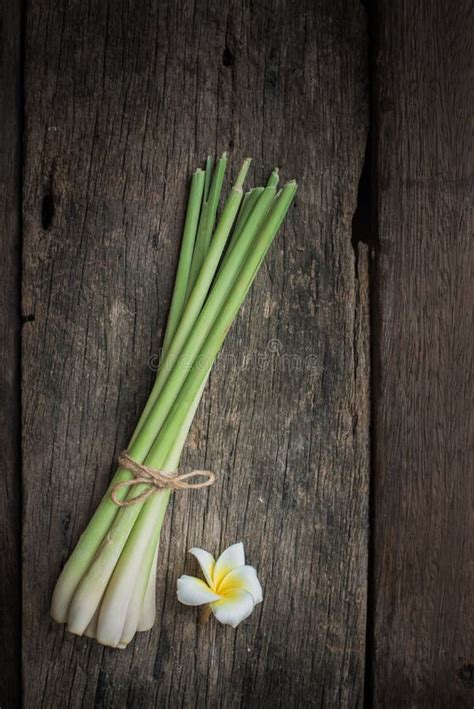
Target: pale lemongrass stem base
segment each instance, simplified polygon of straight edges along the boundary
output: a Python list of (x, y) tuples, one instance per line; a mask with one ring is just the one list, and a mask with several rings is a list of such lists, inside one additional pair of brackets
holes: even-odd
[(156, 618), (156, 586), (157, 566), (159, 543), (156, 548), (145, 595), (137, 630), (141, 632), (150, 630), (153, 626)]
[[(137, 584), (141, 586), (140, 591), (142, 604), (148, 575), (142, 586), (141, 580), (143, 576), (142, 568), (149, 544), (157, 543), (169, 496), (169, 491), (162, 490), (156, 494), (150, 496), (143, 506), (143, 514), (134, 526), (120, 552), (119, 556), (110, 576), (100, 609), (97, 631), (97, 640), (104, 645), (115, 647), (120, 643), (126, 620), (128, 608)], [(139, 615), (131, 609), (134, 620), (138, 625)], [(154, 546), (147, 570), (148, 574), (151, 567), (154, 550)]]
[[(157, 539), (152, 536), (147, 542), (140, 568), (137, 574), (133, 590), (127, 610), (121, 637), (120, 644), (127, 644), (131, 641), (138, 629), (145, 600), (145, 597), (150, 580), (154, 574), (153, 561), (157, 556), (157, 551), (159, 546), (160, 532)], [(151, 553), (153, 553), (151, 564), (149, 558)], [(163, 512), (163, 517), (166, 510), (166, 506)]]
[(119, 644), (127, 645), (131, 641), (138, 629), (141, 617), (147, 585), (151, 575), (151, 568), (148, 576), (145, 576), (146, 571), (140, 571), (137, 577), (127, 610)]
[(95, 613), (92, 619), (86, 629), (84, 633), (85, 636), (89, 638), (94, 639), (96, 636), (98, 616), (99, 614), (99, 608), (98, 608)]

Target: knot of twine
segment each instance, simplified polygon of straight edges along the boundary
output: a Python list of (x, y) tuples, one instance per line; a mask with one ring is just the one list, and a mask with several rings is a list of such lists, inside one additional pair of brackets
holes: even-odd
[[(128, 451), (123, 451), (118, 458), (118, 463), (120, 467), (132, 473), (134, 478), (114, 484), (111, 493), (111, 499), (118, 507), (125, 507), (137, 504), (144, 501), (151, 495), (163, 489), (180, 490), (205, 488), (214, 484), (216, 475), (211, 471), (205, 470), (195, 470), (185, 473), (156, 469), (146, 465), (138, 463), (129, 456)], [(120, 489), (144, 484), (149, 488), (139, 495), (127, 500), (121, 500), (116, 496)], [(200, 482), (188, 482), (189, 478), (203, 477), (207, 478)]]

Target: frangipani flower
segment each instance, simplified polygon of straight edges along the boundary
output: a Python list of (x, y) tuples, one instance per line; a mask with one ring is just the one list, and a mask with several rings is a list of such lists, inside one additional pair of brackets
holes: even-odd
[(236, 543), (225, 550), (216, 561), (210, 553), (198, 548), (193, 548), (188, 551), (195, 556), (198, 561), (206, 581), (185, 574), (177, 580), (177, 594), (179, 602), (191, 606), (208, 605), (216, 618), (221, 623), (230, 625), (235, 628), (240, 622), (250, 615), (255, 605), (263, 601), (262, 589), (255, 570), (252, 566), (246, 565), (243, 547), (243, 543)]

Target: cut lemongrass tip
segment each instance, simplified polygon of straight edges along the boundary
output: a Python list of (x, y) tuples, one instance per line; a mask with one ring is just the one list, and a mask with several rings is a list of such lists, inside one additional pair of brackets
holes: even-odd
[[(148, 400), (127, 448), (129, 454), (137, 463), (170, 471), (179, 469), (180, 457), (211, 368), (230, 328), (287, 213), (296, 192), (296, 182), (291, 180), (278, 191), (279, 170), (275, 167), (265, 186), (253, 187), (244, 194), (244, 185), (251, 163), (250, 157), (244, 160), (235, 181), (219, 211), (228, 155), (224, 152), (215, 164), (210, 156), (204, 169), (198, 168), (192, 175), (176, 276), (164, 339), (160, 366)], [(118, 468), (103, 498), (63, 569), (53, 592), (51, 613), (54, 620), (65, 624), (70, 632), (92, 638), (107, 646), (124, 649), (138, 631), (150, 630), (155, 620), (155, 586), (160, 533), (171, 491), (165, 488), (127, 507), (119, 507), (110, 499), (111, 491), (118, 483), (132, 480), (129, 470)], [(145, 484), (123, 487), (116, 494), (120, 501), (133, 500), (149, 487)]]

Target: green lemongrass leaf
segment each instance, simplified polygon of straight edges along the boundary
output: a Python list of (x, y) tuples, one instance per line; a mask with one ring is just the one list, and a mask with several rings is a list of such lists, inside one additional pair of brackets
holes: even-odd
[(209, 155), (206, 160), (205, 172), (205, 176), (204, 199), (206, 203), (208, 200), (209, 192), (212, 180), (213, 170), (213, 158)]
[(205, 186), (205, 173), (199, 169), (194, 174), (192, 180), (179, 259), (171, 303), (163, 344), (163, 352), (167, 351), (169, 345), (173, 338), (180, 321), (185, 301), (199, 218)]
[(267, 187), (277, 187), (279, 182), (279, 171), (278, 167), (275, 167), (272, 172), (267, 182)]
[(186, 299), (189, 298), (203, 264), (206, 255), (208, 250), (215, 224), (217, 211), (223, 184), (227, 162), (227, 154), (223, 153), (217, 164), (216, 168), (213, 174), (212, 181), (207, 198), (204, 203), (200, 219), (189, 277), (187, 288)]
[(232, 235), (226, 250), (226, 254), (232, 249), (233, 245), (243, 229), (256, 202), (263, 192), (265, 187), (256, 187), (245, 193)]
[[(216, 217), (221, 195), (225, 174), (227, 163), (227, 154), (225, 151), (218, 161), (213, 177), (208, 196), (208, 208), (206, 228), (203, 234), (203, 240), (200, 245), (201, 253), (201, 266), (204, 258), (207, 253), (215, 225)], [(192, 288), (192, 280), (189, 287)], [(200, 266), (197, 270), (199, 273)]]

